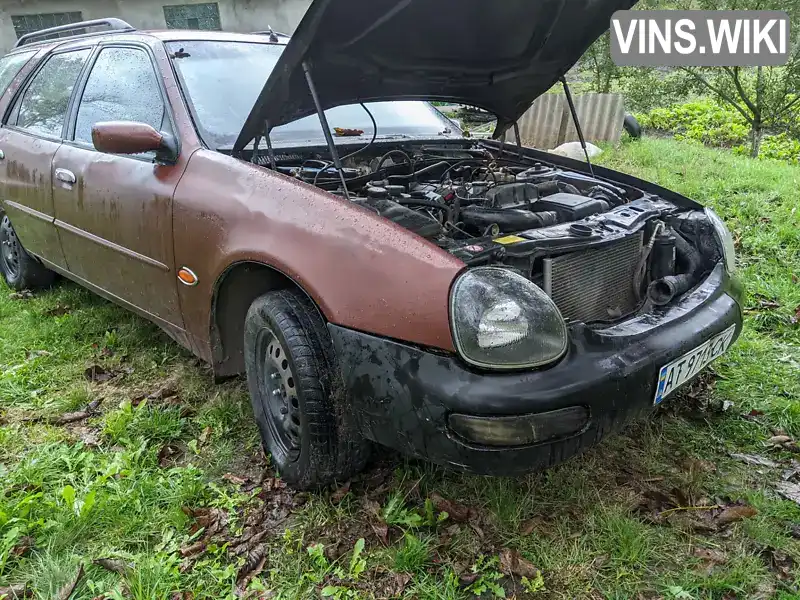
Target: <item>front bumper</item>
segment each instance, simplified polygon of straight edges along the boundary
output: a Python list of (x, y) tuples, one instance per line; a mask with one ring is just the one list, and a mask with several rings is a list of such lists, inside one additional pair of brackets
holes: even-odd
[[(437, 354), (410, 345), (332, 325), (328, 325), (342, 369), (344, 390), (366, 438), (406, 453), (463, 470), (492, 475), (514, 475), (551, 466), (594, 445), (605, 435), (652, 408), (659, 368), (735, 324), (737, 338), (741, 331), (740, 289), (719, 264), (703, 283), (674, 306), (604, 329), (593, 329), (579, 324), (570, 328), (570, 346), (564, 358), (554, 366), (533, 371), (500, 374), (476, 371), (452, 355)], [(478, 446), (465, 441), (448, 429), (448, 416), (455, 413), (479, 416), (520, 416), (578, 406), (589, 408), (589, 422), (580, 432), (569, 437), (527, 446), (499, 447)]]

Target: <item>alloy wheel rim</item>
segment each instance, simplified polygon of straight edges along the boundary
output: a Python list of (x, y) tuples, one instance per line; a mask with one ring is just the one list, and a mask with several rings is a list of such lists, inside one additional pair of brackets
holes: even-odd
[(288, 354), (279, 339), (271, 329), (263, 328), (259, 335), (260, 356), (258, 361), (260, 372), (258, 377), (264, 413), (273, 439), (277, 446), (276, 450), (289, 460), (295, 460), (300, 453), (301, 439), (300, 407), (297, 389), (297, 383)]
[(10, 223), (8, 217), (4, 217), (0, 226), (0, 261), (2, 261), (3, 270), (9, 277), (14, 278), (19, 277), (20, 267), (20, 254), (21, 248), (17, 237)]

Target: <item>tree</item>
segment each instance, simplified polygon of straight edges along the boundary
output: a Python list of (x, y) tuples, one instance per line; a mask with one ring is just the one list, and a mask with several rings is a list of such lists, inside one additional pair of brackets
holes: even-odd
[(759, 155), (761, 141), (765, 130), (770, 129), (786, 128), (788, 119), (800, 108), (800, 53), (796, 44), (795, 54), (786, 66), (745, 68), (740, 67), (706, 68), (687, 68), (681, 69), (695, 81), (700, 90), (710, 92), (720, 101), (730, 105), (741, 114), (750, 126), (751, 156), (755, 158)]
[(610, 58), (609, 33), (605, 34), (593, 44), (579, 62), (580, 68), (590, 72), (593, 89), (605, 92), (610, 91), (612, 82), (622, 80), (625, 88), (640, 92), (639, 105), (665, 98), (675, 99), (676, 95), (696, 93), (713, 95), (717, 100), (732, 107), (741, 114), (750, 127), (751, 156), (757, 157), (765, 130), (784, 130), (797, 131), (800, 118), (800, 2), (781, 0), (643, 0), (635, 7), (641, 9), (778, 10), (788, 12), (795, 38), (790, 43), (790, 58), (786, 65), (778, 67), (713, 67), (701, 68), (691, 67), (669, 70), (619, 68)]
[(721, 102), (731, 106), (740, 113), (750, 126), (751, 156), (757, 158), (765, 129), (785, 129), (794, 112), (800, 109), (800, 3), (781, 0), (695, 0), (692, 7), (708, 10), (779, 10), (788, 12), (795, 39), (790, 42), (790, 58), (786, 65), (778, 67), (746, 67), (682, 68), (681, 70), (695, 85), (696, 90), (705, 94), (709, 92)]
[(610, 51), (610, 33), (606, 32), (593, 44), (589, 48), (581, 58), (578, 64), (579, 69), (583, 71), (588, 71), (591, 75), (591, 86), (593, 91), (601, 93), (610, 93), (612, 88), (612, 83), (616, 80), (620, 78), (622, 69), (615, 64), (611, 58)]

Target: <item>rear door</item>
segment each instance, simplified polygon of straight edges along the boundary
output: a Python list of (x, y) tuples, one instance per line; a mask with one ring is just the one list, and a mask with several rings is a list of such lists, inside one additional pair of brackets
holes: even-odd
[(53, 227), (54, 213), (52, 189), (52, 161), (61, 143), (72, 93), (81, 72), (91, 52), (90, 48), (55, 53), (48, 57), (18, 95), (0, 131), (1, 170), (3, 207), (10, 219), (24, 247), (30, 252), (62, 268), (67, 269), (57, 230)]
[(53, 165), (55, 175), (54, 190), (55, 224), (60, 233), (65, 256), (71, 272), (107, 295), (162, 321), (182, 328), (183, 322), (178, 301), (172, 238), (172, 196), (185, 166), (181, 160), (178, 165), (156, 165), (154, 154), (127, 156), (105, 154), (95, 150), (91, 136), (92, 126), (98, 122), (117, 121), (144, 122), (161, 131), (172, 134), (174, 129), (161, 78), (154, 66), (152, 50), (143, 44), (104, 44), (95, 55), (77, 94), (67, 138), (56, 154)]

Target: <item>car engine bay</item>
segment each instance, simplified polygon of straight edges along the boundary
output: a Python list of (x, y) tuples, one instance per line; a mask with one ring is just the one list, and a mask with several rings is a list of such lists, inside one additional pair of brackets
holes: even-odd
[(704, 211), (682, 208), (662, 198), (627, 185), (619, 184), (522, 155), (512, 147), (472, 141), (458, 144), (408, 144), (360, 149), (342, 158), (342, 173), (335, 169), (325, 150), (278, 151), (269, 159), (256, 153), (257, 163), (339, 195), (411, 231), (461, 259), (467, 266), (490, 265), (511, 269), (537, 284), (555, 303), (567, 321), (589, 323), (608, 323), (668, 305), (701, 282), (723, 255)]

